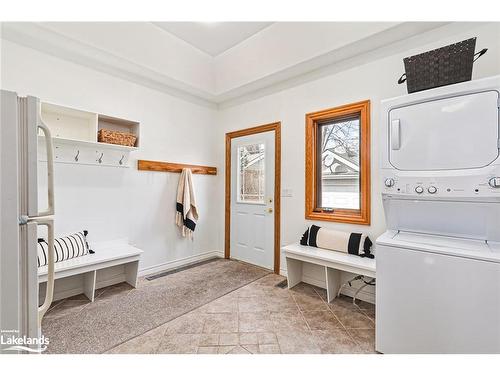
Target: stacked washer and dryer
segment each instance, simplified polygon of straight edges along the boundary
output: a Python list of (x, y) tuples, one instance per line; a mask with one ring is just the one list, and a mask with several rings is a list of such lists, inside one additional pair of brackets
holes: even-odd
[(500, 353), (500, 124), (500, 75), (415, 93), (383, 101), (381, 110), (382, 142), (382, 197), (388, 230), (376, 240), (377, 271), (376, 302), (376, 349), (383, 353)]

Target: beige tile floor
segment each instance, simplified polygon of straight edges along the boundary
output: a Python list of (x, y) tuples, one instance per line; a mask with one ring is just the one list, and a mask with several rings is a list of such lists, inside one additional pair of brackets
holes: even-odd
[(375, 353), (374, 345), (375, 327), (374, 318), (375, 310), (374, 305), (362, 302), (356, 307), (350, 298), (342, 296), (327, 304), (325, 290), (302, 283), (290, 290), (275, 287), (284, 278), (276, 275), (268, 275), (156, 328), (111, 349), (106, 353), (184, 353), (215, 354), (336, 353)]

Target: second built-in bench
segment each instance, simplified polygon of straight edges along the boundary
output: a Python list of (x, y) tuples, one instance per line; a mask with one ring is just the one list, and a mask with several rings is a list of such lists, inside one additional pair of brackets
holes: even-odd
[[(94, 254), (89, 254), (82, 256), (55, 263), (54, 268), (55, 272), (54, 301), (83, 293), (90, 301), (94, 301), (95, 289), (123, 282), (126, 282), (134, 288), (137, 286), (138, 268), (140, 256), (143, 251), (123, 241), (116, 241), (105, 243), (93, 245)], [(38, 277), (39, 285), (43, 286), (47, 281), (47, 266), (38, 267)], [(45, 293), (45, 287), (39, 289), (42, 298)]]
[(331, 302), (336, 296), (341, 286), (340, 275), (341, 271), (349, 272), (355, 274), (376, 278), (376, 260), (340, 252), (302, 245), (297, 243), (286, 246), (282, 248), (286, 257), (288, 286), (290, 289), (302, 281), (302, 266), (304, 262), (319, 265), (324, 267), (328, 302)]

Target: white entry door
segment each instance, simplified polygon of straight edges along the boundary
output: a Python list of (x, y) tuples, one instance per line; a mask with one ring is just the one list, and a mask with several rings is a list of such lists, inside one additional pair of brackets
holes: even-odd
[(270, 131), (262, 133), (235, 138), (231, 142), (231, 219), (230, 248), (231, 258), (254, 264), (272, 270), (274, 266), (274, 215), (275, 161), (275, 131)]

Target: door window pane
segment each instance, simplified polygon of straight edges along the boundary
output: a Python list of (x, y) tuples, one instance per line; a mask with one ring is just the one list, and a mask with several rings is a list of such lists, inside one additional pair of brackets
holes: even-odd
[(265, 185), (265, 147), (264, 143), (257, 143), (238, 147), (238, 151), (237, 155), (238, 159), (238, 166), (237, 197), (238, 202), (253, 203), (264, 203)]
[(360, 176), (359, 171), (360, 119), (358, 115), (354, 117), (345, 118), (319, 124), (318, 129), (317, 164), (319, 169), (317, 175), (318, 179), (317, 186), (318, 195), (317, 200), (317, 204), (319, 208), (328, 209), (347, 209), (360, 210)]

